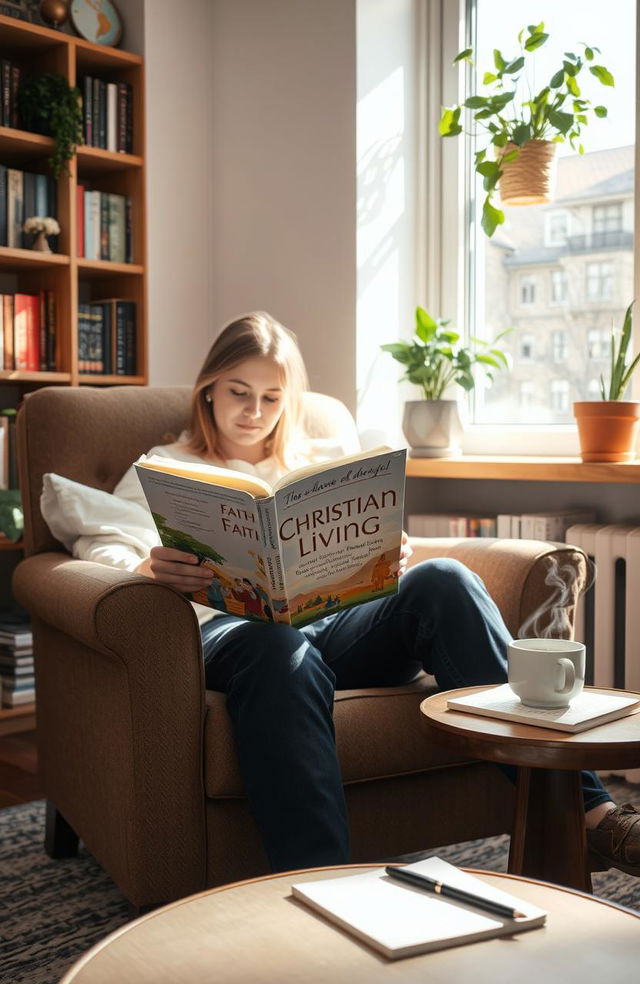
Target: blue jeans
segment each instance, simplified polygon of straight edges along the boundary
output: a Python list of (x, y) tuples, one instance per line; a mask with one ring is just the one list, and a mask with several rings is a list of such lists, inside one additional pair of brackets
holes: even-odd
[[(499, 612), (479, 577), (457, 561), (443, 557), (418, 564), (401, 577), (398, 594), (327, 616), (303, 628), (250, 622), (234, 616), (219, 616), (202, 627), (207, 688), (226, 692), (247, 797), (274, 871), (343, 863), (349, 860), (348, 829), (342, 781), (336, 753), (332, 715), (334, 690), (395, 686), (410, 682), (422, 668), (434, 675), (441, 690), (506, 681), (506, 647), (511, 638)], [(595, 774), (582, 772), (585, 810), (611, 798)]]

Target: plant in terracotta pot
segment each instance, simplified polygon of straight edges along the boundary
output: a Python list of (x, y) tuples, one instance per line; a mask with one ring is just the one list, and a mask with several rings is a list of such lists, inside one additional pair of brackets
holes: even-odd
[[(474, 367), (481, 369), (490, 383), (495, 371), (509, 367), (509, 358), (499, 347), (473, 337), (474, 348), (461, 346), (459, 333), (448, 328), (449, 321), (433, 317), (419, 305), (416, 310), (416, 329), (413, 339), (384, 344), (380, 347), (403, 366), (404, 372), (400, 378), (420, 387), (424, 399), (405, 402), (403, 421), (403, 431), (411, 448), (410, 454), (414, 457), (447, 457), (461, 452), (458, 443), (462, 433), (457, 400), (444, 398), (446, 392), (454, 383), (467, 392), (475, 387)], [(507, 333), (503, 332), (496, 341)]]
[(55, 142), (54, 150), (49, 162), (56, 180), (62, 173), (68, 172), (68, 162), (75, 153), (77, 144), (82, 143), (83, 137), (83, 122), (80, 91), (75, 87), (71, 87), (63, 76), (54, 74), (41, 74), (28, 77), (21, 83), (18, 94), (21, 124), (26, 129), (53, 137)]
[(624, 400), (632, 374), (640, 364), (640, 352), (634, 356), (629, 352), (632, 338), (632, 302), (627, 309), (620, 333), (612, 329), (610, 341), (610, 360), (608, 380), (602, 374), (599, 381), (601, 401), (583, 401), (574, 403), (573, 407), (578, 429), (582, 460), (586, 462), (620, 462), (633, 460), (636, 456), (636, 446), (640, 425), (640, 401)]
[[(582, 130), (589, 122), (590, 116), (607, 117), (605, 105), (595, 105), (583, 95), (578, 80), (585, 67), (604, 86), (614, 86), (614, 78), (608, 69), (595, 61), (599, 48), (581, 43), (582, 53), (565, 52), (561, 64), (544, 85), (536, 90), (531, 83), (536, 65), (536, 52), (549, 40), (543, 22), (523, 29), (518, 33), (519, 52), (512, 58), (494, 49), (494, 67), (484, 73), (481, 91), (470, 96), (462, 103), (443, 110), (439, 125), (441, 137), (453, 137), (464, 133), (461, 118), (465, 110), (470, 111), (476, 131), (470, 134), (475, 140), (474, 168), (482, 178), (486, 195), (483, 206), (482, 227), (489, 238), (504, 221), (504, 212), (494, 204), (493, 197), (498, 187), (502, 203), (510, 205), (543, 203), (552, 197), (556, 143), (568, 141), (574, 150), (583, 153)], [(473, 48), (467, 48), (458, 54), (454, 62), (466, 61), (473, 65)]]

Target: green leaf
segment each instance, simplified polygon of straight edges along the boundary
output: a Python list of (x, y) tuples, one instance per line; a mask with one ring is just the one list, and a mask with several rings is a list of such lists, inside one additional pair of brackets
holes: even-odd
[(444, 108), (439, 124), (439, 134), (444, 137), (449, 136), (454, 136), (462, 132), (462, 127), (459, 123), (461, 107)]
[(483, 205), (483, 211), (481, 224), (484, 232), (490, 239), (498, 226), (504, 223), (504, 213), (500, 210), (495, 208), (491, 203), (488, 196)]
[(475, 166), (477, 171), (477, 172), (486, 177), (499, 173), (499, 166), (497, 162), (493, 161), (486, 161)]
[(569, 61), (564, 60), (563, 63), (563, 67), (565, 72), (567, 76), (571, 77), (576, 75), (578, 71), (578, 66)]
[(574, 77), (573, 78), (570, 74), (567, 78), (567, 87), (573, 96), (580, 96), (581, 92), (579, 86)]
[(477, 167), (479, 163), (485, 159), (486, 155), (486, 149), (484, 149), (476, 152), (474, 156), (475, 166)]
[(457, 54), (454, 59), (453, 64), (465, 60), (469, 61), (471, 56), (473, 53), (473, 48), (466, 48)]
[(507, 63), (501, 53), (498, 49), (494, 49), (493, 53), (495, 66), (501, 73), (505, 68)]
[(608, 109), (604, 106), (600, 105), (595, 107), (594, 108), (594, 112), (596, 116), (600, 118), (605, 118), (608, 114)]
[(550, 88), (555, 89), (559, 88), (563, 84), (565, 72), (563, 68), (553, 75), (550, 81), (549, 86)]
[(485, 107), (488, 105), (489, 101), (486, 97), (475, 95), (477, 96), (472, 96), (465, 100), (463, 104), (466, 108), (475, 109)]
[(424, 308), (418, 306), (416, 309), (416, 335), (424, 342), (428, 342), (436, 334), (438, 326), (436, 321), (432, 318)]
[(531, 127), (527, 124), (521, 123), (513, 131), (512, 136), (512, 140), (516, 145), (521, 146), (529, 140), (531, 139)]
[(557, 130), (563, 135), (567, 134), (573, 124), (573, 114), (565, 113), (558, 111), (550, 110), (548, 115), (549, 121), (553, 126)]
[(534, 35), (544, 31), (544, 22), (541, 22), (537, 25), (528, 25), (528, 28), (530, 35)]
[(513, 74), (523, 68), (525, 61), (524, 56), (520, 56), (508, 64), (504, 69), (504, 74)]
[(587, 46), (586, 45), (584, 53), (586, 60), (591, 61), (593, 60), (594, 56), (594, 52), (592, 48)]
[(540, 32), (536, 32), (529, 37), (525, 42), (524, 47), (526, 51), (533, 51), (542, 46), (547, 40), (549, 36), (548, 33)]
[(498, 76), (493, 73), (489, 72), (485, 72), (483, 79), (483, 85), (488, 85), (498, 80)]
[(601, 65), (590, 66), (589, 70), (603, 85), (612, 87), (615, 85), (614, 78), (607, 68)]
[(507, 163), (514, 160), (519, 156), (520, 150), (516, 147), (500, 158), (500, 164)]

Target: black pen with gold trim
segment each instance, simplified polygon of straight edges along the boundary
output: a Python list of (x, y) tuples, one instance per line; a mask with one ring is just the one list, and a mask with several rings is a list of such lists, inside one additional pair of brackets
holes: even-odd
[(524, 913), (498, 902), (474, 894), (462, 889), (444, 883), (415, 871), (402, 867), (385, 866), (385, 871), (390, 877), (419, 889), (477, 908), (487, 911), (504, 918), (515, 919), (524, 918)]

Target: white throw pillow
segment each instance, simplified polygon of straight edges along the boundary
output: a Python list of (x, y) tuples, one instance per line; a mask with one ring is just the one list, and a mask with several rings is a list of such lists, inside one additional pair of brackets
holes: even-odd
[(126, 500), (107, 492), (74, 481), (54, 473), (48, 473), (43, 476), (43, 489), (40, 501), (41, 513), (54, 537), (62, 543), (68, 551), (77, 555), (74, 546), (80, 537), (104, 538), (105, 542), (116, 541), (133, 549), (141, 558), (147, 556), (151, 548), (159, 543), (158, 535), (150, 513), (144, 506)]

